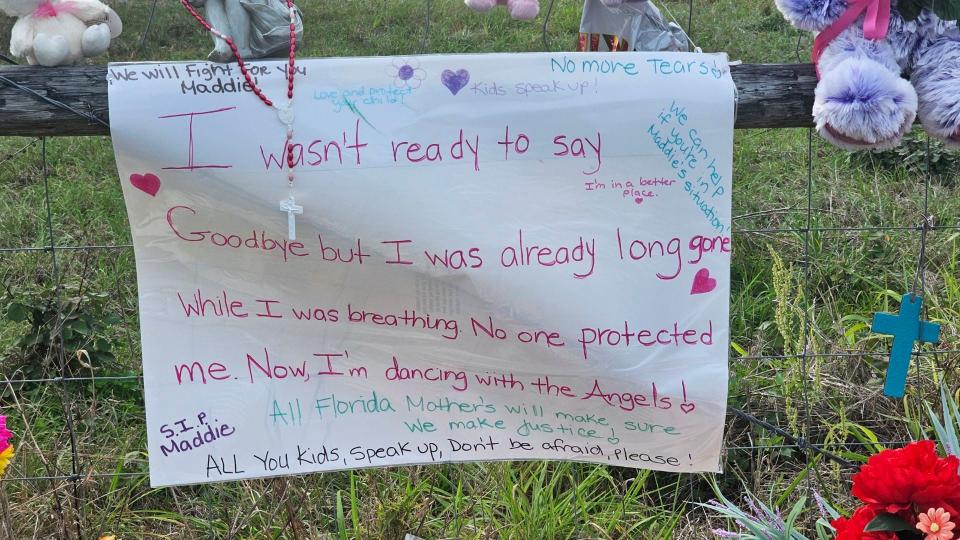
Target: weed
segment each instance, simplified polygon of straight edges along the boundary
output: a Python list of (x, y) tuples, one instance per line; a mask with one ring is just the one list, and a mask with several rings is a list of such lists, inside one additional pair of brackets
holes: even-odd
[(108, 328), (120, 322), (119, 317), (104, 312), (104, 305), (110, 294), (85, 288), (81, 284), (71, 284), (21, 287), (0, 298), (0, 308), (10, 322), (22, 324), (23, 332), (11, 351), (6, 354), (5, 368), (18, 372), (24, 378), (34, 379), (60, 375), (71, 376), (96, 370), (113, 370), (117, 367)]

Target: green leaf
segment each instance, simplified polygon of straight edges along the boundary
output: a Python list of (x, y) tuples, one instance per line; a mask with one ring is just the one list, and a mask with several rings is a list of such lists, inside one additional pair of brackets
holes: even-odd
[(344, 508), (342, 496), (342, 491), (338, 490), (336, 494), (336, 522), (339, 535), (342, 540), (347, 540), (348, 534), (344, 512)]
[(897, 531), (916, 531), (915, 527), (896, 516), (891, 514), (879, 514), (865, 527), (864, 532)]
[(94, 351), (89, 353), (91, 358), (96, 365), (100, 366), (111, 363), (115, 361), (115, 357), (112, 353), (108, 352), (100, 351)]
[(24, 337), (21, 342), (21, 347), (32, 347), (37, 346), (48, 341), (48, 337), (46, 332), (38, 332), (32, 333)]
[(22, 322), (27, 321), (30, 315), (30, 311), (28, 307), (20, 303), (15, 302), (10, 304), (7, 309), (7, 319), (14, 322)]
[(68, 324), (70, 324), (71, 329), (75, 332), (82, 334), (90, 334), (90, 328), (86, 321), (78, 319)]
[(801, 496), (789, 513), (785, 521), (785, 536), (792, 539), (795, 526), (795, 523), (805, 508), (806, 501), (806, 497)]

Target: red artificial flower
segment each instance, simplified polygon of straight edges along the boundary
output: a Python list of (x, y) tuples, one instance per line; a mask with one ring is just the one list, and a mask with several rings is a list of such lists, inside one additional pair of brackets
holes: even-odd
[(960, 476), (958, 472), (960, 461), (955, 455), (942, 458), (937, 455), (933, 441), (920, 441), (906, 446), (900, 449), (886, 450), (871, 457), (858, 473), (853, 476), (852, 494), (871, 507), (874, 511), (895, 514), (911, 523), (915, 523), (917, 513), (932, 508), (943, 508), (952, 515), (960, 516)]
[(836, 530), (837, 534), (835, 540), (899, 540), (899, 537), (894, 532), (875, 532), (865, 533), (863, 529), (880, 513), (871, 506), (864, 506), (860, 508), (849, 518), (840, 517), (832, 521), (831, 524)]

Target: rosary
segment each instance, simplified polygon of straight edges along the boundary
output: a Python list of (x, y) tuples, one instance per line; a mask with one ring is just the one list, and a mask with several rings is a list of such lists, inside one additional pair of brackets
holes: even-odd
[(288, 181), (289, 197), (280, 203), (280, 210), (286, 212), (288, 217), (288, 236), (290, 240), (296, 240), (295, 216), (303, 213), (303, 207), (297, 205), (292, 192), (295, 178), (294, 170), (295, 164), (292, 140), (294, 116), (292, 104), (294, 86), (296, 38), (296, 11), (292, 0), (286, 0), (290, 21), (290, 45), (289, 50), (287, 100), (286, 105), (277, 105), (266, 96), (258, 86), (249, 72), (241, 55), (232, 38), (216, 29), (198, 13), (188, 0), (181, 0), (181, 3), (194, 18), (208, 31), (227, 43), (237, 60), (239, 69), (255, 95), (267, 106), (275, 109), (279, 120), (286, 126)]

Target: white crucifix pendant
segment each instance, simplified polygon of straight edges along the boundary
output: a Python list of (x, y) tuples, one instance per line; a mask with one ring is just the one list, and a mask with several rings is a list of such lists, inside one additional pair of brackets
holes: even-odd
[(290, 128), (292, 127), (294, 120), (294, 115), (292, 105), (292, 101), (288, 101), (285, 105), (275, 105), (276, 112), (281, 123)]
[(289, 240), (296, 240), (296, 229), (295, 216), (303, 213), (303, 207), (297, 205), (293, 196), (291, 196), (287, 199), (280, 202), (280, 209), (288, 214), (288, 234)]

